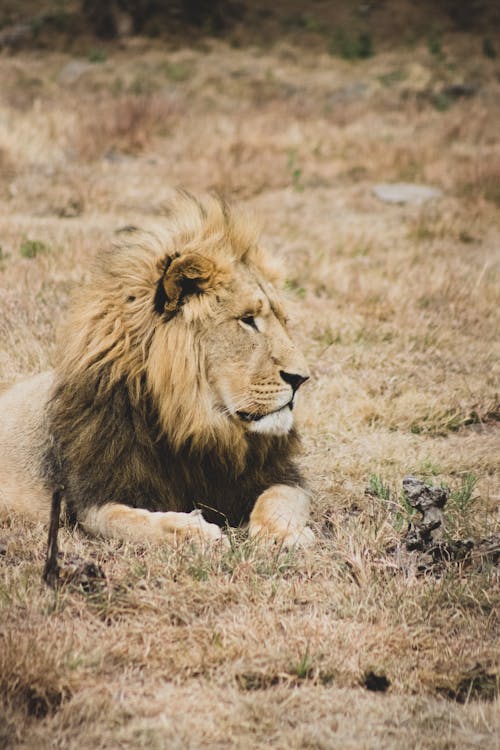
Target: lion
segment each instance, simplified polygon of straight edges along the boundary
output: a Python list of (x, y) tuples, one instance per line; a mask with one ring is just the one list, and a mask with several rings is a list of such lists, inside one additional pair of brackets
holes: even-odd
[(288, 546), (310, 544), (315, 537), (308, 523), (309, 496), (296, 463), (299, 440), (293, 413), (299, 387), (309, 378), (308, 364), (288, 334), (286, 313), (276, 289), (278, 275), (272, 260), (260, 246), (253, 220), (218, 199), (182, 195), (162, 224), (144, 231), (129, 227), (116, 233), (112, 242), (97, 257), (90, 282), (79, 289), (69, 311), (56, 368), (16, 384), (0, 394), (0, 499), (9, 509), (47, 520), (54, 488), (63, 486), (68, 517), (92, 535), (133, 541), (177, 544), (182, 541), (227, 542), (224, 527), (248, 524), (249, 535)]

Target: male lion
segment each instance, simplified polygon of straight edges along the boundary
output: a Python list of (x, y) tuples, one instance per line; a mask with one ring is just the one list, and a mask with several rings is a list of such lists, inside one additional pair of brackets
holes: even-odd
[(53, 487), (62, 484), (69, 516), (91, 533), (124, 539), (178, 542), (183, 539), (224, 540), (220, 527), (249, 521), (249, 535), (273, 539), (286, 545), (310, 543), (314, 537), (307, 525), (308, 497), (293, 459), (299, 445), (292, 412), (298, 387), (309, 377), (306, 363), (286, 332), (286, 316), (273, 284), (275, 278), (270, 262), (258, 244), (252, 223), (212, 197), (203, 203), (184, 195), (163, 229), (147, 232), (127, 229), (117, 234), (118, 240), (100, 255), (90, 283), (81, 290), (71, 310), (60, 361), (54, 372), (46, 372), (11, 387), (0, 398), (0, 496), (9, 508), (47, 519)]

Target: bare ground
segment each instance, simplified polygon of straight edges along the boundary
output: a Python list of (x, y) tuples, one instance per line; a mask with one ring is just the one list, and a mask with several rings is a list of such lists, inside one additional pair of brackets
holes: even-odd
[[(500, 239), (499, 61), (481, 53), (481, 37), (455, 34), (443, 37), (441, 51), (424, 44), (354, 62), (280, 43), (270, 50), (233, 48), (219, 42), (168, 53), (158, 44), (135, 40), (78, 62), (59, 52), (26, 52), (0, 58), (0, 380), (9, 381), (52, 364), (56, 328), (64, 316), (71, 288), (86, 278), (90, 261), (104, 238), (124, 224), (144, 224), (161, 214), (173, 188), (216, 189), (247, 205), (262, 219), (265, 243), (286, 261), (287, 291), (296, 337), (308, 355), (314, 377), (303, 393), (304, 466), (314, 497), (313, 522), (319, 543), (307, 554), (256, 550), (238, 531), (228, 552), (204, 556), (194, 550), (158, 550), (91, 541), (78, 530), (62, 529), (61, 544), (67, 558), (93, 560), (105, 570), (106, 581), (68, 582), (55, 593), (40, 584), (47, 528), (4, 517), (0, 531), (0, 747), (122, 748), (499, 748), (498, 571), (491, 562), (447, 565), (439, 576), (419, 576), (393, 554), (410, 518), (401, 496), (401, 478), (410, 472), (453, 490), (447, 509), (448, 534), (455, 538), (481, 538), (499, 531), (498, 250)], [(371, 194), (375, 182), (403, 180), (429, 183), (444, 190), (442, 199), (418, 206), (385, 205)]]

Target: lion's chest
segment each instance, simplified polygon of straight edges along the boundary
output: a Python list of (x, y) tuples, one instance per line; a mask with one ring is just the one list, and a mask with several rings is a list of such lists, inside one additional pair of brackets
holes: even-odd
[(252, 508), (258, 496), (266, 487), (263, 478), (248, 470), (236, 474), (230, 467), (222, 466), (213, 456), (173, 455), (168, 452), (164, 456), (159, 458), (157, 471), (152, 475), (156, 477), (155, 486), (150, 488), (144, 494), (144, 486), (136, 488), (140, 506), (156, 510), (172, 510), (189, 512), (195, 508), (200, 508), (205, 518), (212, 523), (236, 525), (247, 521)]

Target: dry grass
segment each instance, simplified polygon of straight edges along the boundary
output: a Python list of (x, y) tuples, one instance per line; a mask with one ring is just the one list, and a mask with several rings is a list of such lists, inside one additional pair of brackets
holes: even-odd
[[(203, 190), (216, 187), (243, 201), (263, 219), (266, 243), (286, 260), (289, 300), (297, 337), (307, 354), (315, 377), (303, 394), (304, 466), (315, 498), (313, 517), (319, 544), (308, 554), (261, 551), (237, 532), (227, 553), (203, 556), (191, 549), (174, 552), (92, 541), (78, 530), (61, 532), (64, 553), (96, 560), (106, 572), (106, 584), (89, 591), (68, 581), (57, 594), (40, 585), (46, 528), (4, 518), (0, 531), (0, 746), (79, 748), (267, 748), (422, 748), (498, 748), (498, 573), (488, 564), (472, 569), (453, 565), (441, 578), (405, 576), (392, 553), (409, 518), (400, 493), (402, 475), (412, 472), (454, 489), (447, 516), (450, 535), (480, 537), (498, 531), (498, 244), (498, 162), (500, 155), (498, 84), (493, 60), (464, 54), (474, 39), (449, 38), (445, 60), (433, 58), (426, 47), (385, 53), (356, 64), (283, 46), (267, 52), (233, 49), (218, 43), (202, 53), (189, 50), (166, 53), (153, 44), (139, 53), (116, 51), (68, 85), (61, 73), (70, 58), (59, 53), (1, 58), (0, 147), (0, 380), (9, 380), (49, 366), (71, 286), (80, 283), (100, 242), (117, 228), (161, 213), (174, 185)], [(445, 190), (441, 201), (421, 207), (382, 205), (370, 192), (375, 181), (427, 180)], [(444, 106), (435, 97), (444, 85), (472, 77), (482, 82), (479, 95)], [(388, 681), (387, 693), (370, 692), (377, 676)]]
[(156, 133), (164, 136), (168, 134), (174, 123), (178, 124), (179, 114), (166, 97), (126, 94), (114, 98), (87, 102), (78, 113), (73, 134), (73, 146), (79, 158), (85, 162), (106, 157), (113, 158), (113, 154), (135, 154), (147, 148)]

